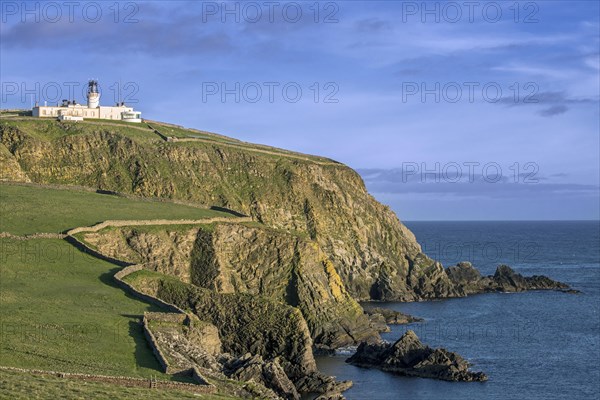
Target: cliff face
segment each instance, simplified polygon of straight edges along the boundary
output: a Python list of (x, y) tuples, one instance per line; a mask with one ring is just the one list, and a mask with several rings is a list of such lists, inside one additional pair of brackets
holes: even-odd
[(11, 181), (30, 182), (30, 180), (27, 176), (22, 170), (20, 166), (14, 157), (4, 145), (0, 144), (0, 181)]
[(140, 195), (172, 198), (225, 207), (250, 215), (258, 221), (275, 228), (293, 231), (306, 235), (321, 247), (351, 296), (357, 299), (412, 300), (434, 296), (433, 289), (421, 284), (416, 292), (413, 284), (423, 276), (421, 269), (433, 266), (433, 261), (419, 255), (421, 250), (412, 233), (402, 225), (393, 212), (369, 195), (360, 176), (344, 165), (316, 157), (294, 157), (283, 151), (266, 152), (247, 144), (243, 146), (222, 139), (203, 142), (164, 142), (149, 129), (90, 124), (64, 124), (54, 121), (31, 121), (4, 121), (0, 123), (0, 141), (11, 152), (11, 159), (33, 182), (73, 184)]
[[(144, 294), (152, 296), (194, 313), (204, 324), (208, 323), (217, 328), (222, 350), (237, 357), (243, 357), (248, 353), (258, 356), (265, 361), (278, 363), (299, 393), (317, 392), (322, 393), (334, 391), (339, 384), (333, 379), (318, 372), (312, 351), (312, 341), (305, 321), (298, 309), (266, 297), (246, 294), (219, 294), (164, 275), (145, 271), (139, 271), (129, 275), (125, 279), (128, 283)], [(185, 359), (192, 359), (197, 350), (181, 349)], [(235, 368), (231, 364), (228, 368), (242, 371), (239, 365)], [(198, 341), (192, 340), (194, 349), (198, 347)], [(169, 339), (167, 345), (173, 345), (173, 340)], [(243, 374), (239, 378), (243, 380), (248, 377)]]
[(146, 267), (162, 273), (175, 276), (184, 282), (220, 293), (240, 293), (266, 296), (299, 308), (306, 321), (315, 344), (327, 348), (335, 348), (356, 343), (363, 340), (376, 340), (378, 336), (358, 303), (350, 296), (331, 261), (317, 243), (306, 238), (260, 226), (250, 226), (234, 223), (221, 223), (201, 228), (196, 227), (182, 230), (170, 229), (144, 231), (139, 228), (126, 228), (110, 229), (84, 235), (84, 240), (94, 246), (102, 253), (116, 258), (121, 257), (131, 262), (144, 263)]
[[(310, 287), (312, 279), (327, 281), (323, 294), (349, 305), (344, 316), (353, 314), (354, 304), (346, 301), (347, 295), (357, 300), (375, 299), (408, 301), (457, 296), (492, 290), (487, 286), (469, 284), (464, 289), (455, 274), (452, 281), (442, 265), (422, 254), (413, 234), (400, 222), (392, 211), (369, 195), (360, 176), (350, 168), (330, 160), (241, 142), (221, 136), (205, 134), (202, 140), (166, 142), (146, 127), (101, 123), (65, 124), (55, 121), (28, 120), (0, 120), (0, 142), (6, 149), (0, 157), (3, 176), (40, 183), (73, 184), (151, 197), (164, 197), (229, 208), (249, 215), (266, 226), (307, 238), (303, 241), (283, 239), (279, 236), (269, 236), (268, 240), (258, 231), (215, 232), (207, 235), (194, 246), (200, 249), (204, 243), (218, 253), (214, 256), (201, 252), (189, 256), (196, 266), (206, 261), (201, 277), (194, 278), (185, 258), (174, 250), (168, 258), (157, 256), (156, 263), (169, 273), (225, 293), (230, 291), (267, 294), (279, 296), (290, 287), (290, 282), (303, 282), (302, 288)], [(239, 237), (253, 237), (260, 246), (244, 248), (245, 254), (224, 254), (235, 248), (238, 239), (226, 241), (229, 234)], [(196, 238), (180, 238), (175, 248), (191, 249)], [(265, 275), (252, 276), (254, 270), (244, 270), (240, 262), (248, 260)], [(286, 294), (288, 303), (302, 306), (302, 299), (294, 299)], [(534, 288), (552, 286), (542, 281), (529, 285)], [(296, 268), (305, 261), (320, 268)], [(322, 340), (327, 343), (344, 342), (337, 337)], [(257, 263), (263, 255), (270, 265)], [(297, 296), (311, 297), (297, 289)], [(321, 278), (309, 275), (320, 270)], [(316, 337), (329, 334), (312, 331)], [(154, 125), (166, 132), (169, 127)], [(491, 285), (501, 291), (502, 285)], [(316, 288), (309, 293), (320, 293)]]

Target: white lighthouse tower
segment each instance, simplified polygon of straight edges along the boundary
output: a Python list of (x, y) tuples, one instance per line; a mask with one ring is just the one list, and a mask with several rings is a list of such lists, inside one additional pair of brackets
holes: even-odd
[(39, 106), (36, 102), (36, 106), (32, 108), (32, 116), (40, 118), (56, 118), (62, 121), (80, 121), (87, 119), (118, 120), (133, 123), (142, 123), (141, 111), (135, 111), (131, 106), (126, 106), (124, 102), (117, 103), (115, 106), (100, 106), (100, 95), (98, 81), (89, 79), (87, 91), (87, 105), (78, 104), (75, 100), (64, 99), (61, 104), (56, 103), (56, 106)]
[(88, 108), (98, 108), (100, 103), (99, 104), (100, 98), (100, 94), (98, 90), (98, 82), (95, 80), (91, 80), (88, 82), (87, 101)]

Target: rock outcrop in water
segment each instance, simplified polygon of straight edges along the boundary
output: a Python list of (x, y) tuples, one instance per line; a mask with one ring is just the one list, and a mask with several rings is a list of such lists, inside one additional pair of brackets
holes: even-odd
[(470, 262), (463, 262), (451, 267), (447, 268), (446, 273), (455, 287), (458, 294), (461, 296), (472, 294), (490, 292), (517, 292), (529, 290), (566, 290), (570, 287), (563, 283), (555, 281), (545, 276), (536, 276), (526, 277), (516, 272), (506, 265), (500, 265), (496, 270), (494, 275), (482, 277), (478, 270), (473, 267)]
[(351, 364), (362, 367), (375, 368), (402, 375), (453, 381), (487, 381), (487, 376), (481, 372), (473, 372), (469, 370), (469, 363), (457, 354), (443, 349), (433, 349), (422, 344), (417, 336), (413, 331), (409, 330), (397, 341), (393, 344), (383, 342), (375, 344), (364, 343), (359, 346), (355, 354), (346, 361)]
[(406, 324), (423, 321), (423, 319), (399, 312), (391, 309), (378, 307), (367, 307), (364, 314), (368, 315), (372, 325), (378, 332), (389, 332), (390, 330), (389, 325), (395, 325)]

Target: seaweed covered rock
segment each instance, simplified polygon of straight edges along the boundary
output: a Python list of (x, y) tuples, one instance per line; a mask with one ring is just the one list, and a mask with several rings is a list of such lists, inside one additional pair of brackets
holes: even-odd
[(569, 286), (563, 283), (551, 279), (545, 276), (536, 276), (526, 277), (516, 272), (506, 265), (500, 265), (497, 269), (492, 278), (495, 289), (496, 290), (507, 292), (515, 292), (529, 290), (558, 290), (570, 288)]
[(475, 268), (474, 268), (470, 262), (461, 262), (456, 265), (445, 269), (446, 273), (451, 281), (455, 286), (460, 294), (463, 295), (478, 293), (482, 290), (481, 285), (481, 281), (482, 277), (479, 271)]

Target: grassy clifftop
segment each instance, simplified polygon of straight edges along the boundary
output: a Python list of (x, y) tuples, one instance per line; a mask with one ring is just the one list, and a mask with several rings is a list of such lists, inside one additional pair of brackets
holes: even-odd
[(210, 209), (193, 207), (181, 204), (153, 201), (141, 201), (118, 196), (106, 195), (80, 190), (71, 190), (64, 188), (55, 188), (5, 183), (0, 183), (0, 212), (3, 216), (0, 220), (0, 232), (6, 232), (17, 235), (31, 234), (44, 232), (51, 233), (58, 233), (75, 227), (92, 225), (100, 221), (117, 219), (136, 220), (149, 220), (158, 218), (169, 219), (200, 219), (218, 217), (230, 218), (233, 214)]
[(152, 127), (166, 135), (200, 139), (189, 141), (165, 141), (146, 125), (127, 125), (110, 122), (65, 123), (31, 118), (0, 119), (0, 150), (4, 155), (0, 167), (4, 179), (76, 185), (149, 197), (157, 197), (189, 201), (204, 205), (225, 207), (251, 216), (257, 221), (278, 229), (302, 233), (317, 242), (330, 259), (350, 294), (357, 299), (415, 300), (419, 297), (407, 282), (408, 272), (418, 266), (413, 262), (421, 250), (411, 232), (402, 225), (393, 212), (369, 195), (360, 176), (350, 168), (330, 160), (241, 142), (218, 135), (153, 123)]

